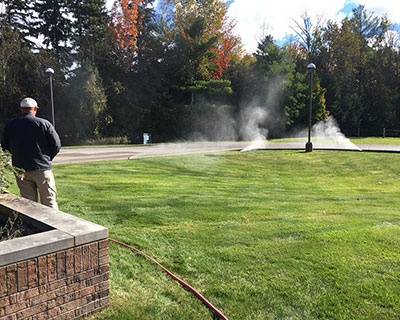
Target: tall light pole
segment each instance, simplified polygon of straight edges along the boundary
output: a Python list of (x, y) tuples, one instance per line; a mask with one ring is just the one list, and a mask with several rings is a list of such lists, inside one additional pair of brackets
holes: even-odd
[(306, 143), (305, 150), (307, 152), (312, 152), (313, 148), (311, 140), (311, 135), (312, 115), (312, 86), (313, 72), (316, 68), (315, 64), (311, 63), (307, 66), (307, 68), (310, 73), (310, 83), (309, 87), (310, 87), (309, 107), (309, 119), (308, 138), (308, 142)]
[(50, 90), (51, 99), (52, 117), (52, 123), (55, 129), (55, 125), (54, 108), (53, 89), (52, 82), (52, 77), (54, 73), (54, 70), (52, 68), (48, 68), (44, 71), (49, 74)]

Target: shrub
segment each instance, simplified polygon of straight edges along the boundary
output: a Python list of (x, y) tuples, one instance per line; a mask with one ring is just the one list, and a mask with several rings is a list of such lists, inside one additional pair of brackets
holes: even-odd
[(19, 237), (23, 235), (23, 224), (24, 224), (22, 219), (17, 212), (14, 212), (12, 216), (9, 217), (4, 226), (0, 226), (0, 241), (8, 240), (13, 239)]
[(11, 161), (11, 157), (10, 153), (1, 149), (0, 150), (0, 193), (4, 193), (6, 191), (6, 187), (10, 182), (8, 178), (6, 173), (9, 172), (17, 174), (17, 169), (12, 166)]

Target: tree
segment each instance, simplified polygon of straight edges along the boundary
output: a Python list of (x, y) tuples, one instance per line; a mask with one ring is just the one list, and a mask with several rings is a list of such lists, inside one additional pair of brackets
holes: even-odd
[(71, 27), (72, 31), (71, 40), (77, 52), (77, 59), (80, 63), (89, 62), (94, 63), (97, 61), (104, 61), (104, 56), (110, 52), (112, 49), (107, 47), (108, 26), (110, 19), (106, 11), (104, 0), (94, 0), (88, 1), (82, 0), (68, 1), (69, 10), (73, 17)]
[(110, 26), (114, 41), (114, 47), (125, 69), (126, 70), (130, 70), (133, 66), (138, 48), (137, 46), (139, 31), (141, 27), (141, 16), (139, 16), (139, 7), (142, 1), (143, 0), (117, 0), (114, 5), (111, 12), (112, 20)]
[(198, 26), (202, 19), (201, 25), (202, 37), (204, 41), (210, 40), (214, 44), (209, 49), (210, 53), (208, 53), (207, 59), (203, 59), (202, 65), (198, 67), (207, 70), (202, 80), (206, 78), (215, 80), (223, 78), (223, 75), (229, 65), (230, 58), (233, 53), (240, 51), (240, 39), (232, 33), (236, 23), (228, 18), (227, 13), (227, 7), (225, 2), (220, 0), (204, 0), (200, 1), (194, 0), (165, 0), (160, 3), (164, 11), (165, 20), (170, 29), (169, 34), (174, 37), (179, 34), (190, 41), (190, 35), (186, 33), (191, 31)]
[(302, 52), (307, 58), (308, 62), (316, 62), (316, 59), (323, 44), (322, 30), (324, 21), (322, 16), (317, 16), (315, 23), (308, 14), (309, 13), (305, 12), (300, 16), (301, 21), (293, 20), (294, 24), (292, 30), (297, 34), (298, 38), (297, 42), (299, 43)]
[(48, 99), (47, 90), (48, 78), (44, 72), (45, 66), (49, 66), (53, 63), (52, 58), (44, 51), (40, 50), (36, 53), (32, 51), (28, 43), (23, 40), (23, 36), (11, 25), (4, 22), (0, 24), (0, 73), (1, 77), (0, 82), (0, 127), (6, 122), (19, 114), (18, 103), (27, 96), (33, 96), (41, 103), (40, 113), (44, 116), (48, 115), (47, 103)]
[(71, 39), (72, 28), (71, 13), (68, 4), (68, 0), (39, 0), (35, 1), (31, 0), (32, 10), (29, 19), (33, 20), (29, 24), (29, 32), (31, 37), (39, 38), (39, 36), (43, 36), (43, 43), (46, 49), (52, 51), (57, 58), (59, 63), (65, 68), (69, 67), (72, 63), (70, 56), (70, 52), (72, 48)]
[(325, 31), (324, 38), (327, 42), (327, 56), (329, 61), (326, 69), (324, 69), (332, 75), (324, 79), (331, 78), (329, 90), (331, 91), (328, 100), (332, 113), (345, 131), (351, 133), (360, 132), (360, 128), (365, 123), (368, 127), (371, 124), (370, 119), (371, 118), (369, 110), (375, 109), (372, 103), (376, 92), (376, 81), (375, 72), (373, 67), (376, 54), (374, 48), (376, 44), (382, 37), (380, 34), (383, 29), (379, 27), (380, 19), (375, 17), (372, 13), (368, 13), (362, 5), (353, 10), (353, 15), (352, 19), (346, 18), (343, 20), (340, 27), (335, 23), (330, 22)]
[(391, 24), (387, 17), (383, 16), (380, 21), (380, 25), (375, 36), (374, 50), (373, 54), (369, 55), (367, 63), (368, 67), (366, 77), (368, 79), (365, 92), (366, 104), (364, 119), (364, 125), (369, 128), (374, 132), (381, 132), (383, 128), (396, 128), (398, 124), (399, 102), (400, 94), (398, 89), (399, 71), (398, 61), (395, 58), (397, 53), (395, 43), (387, 36), (393, 36), (390, 31)]
[[(63, 121), (58, 122), (57, 129), (59, 132), (64, 144), (75, 144), (88, 139), (94, 139), (101, 136), (100, 132), (106, 120), (104, 113), (107, 103), (107, 99), (98, 71), (89, 64), (84, 64), (79, 68), (74, 70), (74, 76), (69, 78), (67, 87), (63, 88), (63, 92), (59, 93), (63, 97), (63, 101), (57, 102), (59, 107), (58, 112)], [(69, 94), (73, 91), (73, 95)]]

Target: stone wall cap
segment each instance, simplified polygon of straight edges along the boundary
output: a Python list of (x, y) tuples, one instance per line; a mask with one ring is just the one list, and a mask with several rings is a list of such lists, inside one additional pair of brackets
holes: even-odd
[(0, 266), (9, 265), (7, 264), (15, 263), (36, 257), (48, 254), (49, 253), (67, 249), (74, 246), (74, 237), (59, 230), (52, 230), (18, 238), (12, 239), (0, 242)]
[(49, 226), (73, 237), (75, 246), (76, 246), (108, 238), (108, 229), (102, 226), (71, 215), (48, 207), (38, 203), (10, 194), (0, 194), (0, 206), (3, 206), (19, 213), (23, 215), (39, 221)]

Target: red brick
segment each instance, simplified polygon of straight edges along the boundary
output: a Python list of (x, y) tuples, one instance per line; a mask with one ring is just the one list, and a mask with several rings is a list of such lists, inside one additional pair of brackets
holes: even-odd
[(48, 301), (47, 305), (49, 309), (52, 309), (60, 306), (66, 303), (64, 299), (64, 296), (60, 296), (58, 297), (53, 299), (49, 301)]
[(56, 281), (48, 285), (48, 290), (51, 291), (52, 291), (59, 288), (67, 286), (67, 280), (65, 279), (61, 279)]
[(17, 276), (18, 282), (18, 291), (22, 291), (27, 289), (28, 287), (28, 274), (27, 269), (28, 271), (28, 265), (27, 261), (23, 262), (18, 263), (17, 267), (18, 277)]
[(1, 317), (0, 320), (17, 320), (16, 315), (9, 315), (7, 316)]
[(25, 299), (29, 299), (33, 297), (35, 297), (39, 295), (39, 288), (35, 287), (37, 288), (33, 288), (28, 290), (24, 292), (24, 295)]
[(107, 247), (108, 248), (99, 249), (99, 257), (101, 257), (108, 256), (109, 254), (109, 248)]
[(0, 267), (0, 296), (3, 296), (7, 294), (7, 289), (6, 272), (6, 267)]
[(57, 279), (64, 278), (66, 274), (66, 261), (65, 252), (63, 251), (57, 253)]
[(87, 287), (80, 290), (75, 293), (77, 299), (82, 297), (86, 296), (95, 292), (95, 287), (93, 286), (89, 286), (91, 287)]
[(109, 290), (108, 288), (98, 293), (98, 299), (99, 299), (109, 296)]
[(6, 297), (0, 298), (0, 308), (6, 306), (10, 304), (10, 300), (8, 296)]
[(9, 296), (10, 304), (16, 304), (17, 302), (17, 295), (15, 294), (16, 295), (11, 295)]
[(106, 273), (110, 272), (109, 271), (109, 265), (104, 265), (100, 267), (100, 272), (101, 274)]
[(20, 319), (34, 315), (44, 311), (47, 309), (46, 303), (43, 303), (29, 308), (25, 310), (21, 311), (17, 313), (17, 319)]
[(75, 283), (64, 288), (65, 289), (64, 292), (65, 294), (69, 293), (74, 292), (84, 287), (84, 283), (82, 282), (80, 283)]
[(90, 278), (86, 280), (86, 285), (89, 286), (95, 285), (103, 282), (108, 280), (108, 273), (104, 273)]
[(33, 316), (32, 319), (33, 320), (45, 320), (50, 319), (53, 317), (50, 315), (50, 311), (47, 311), (40, 313)]
[(47, 267), (48, 262), (46, 256), (44, 256), (38, 258), (38, 284), (41, 285), (45, 284), (48, 282)]
[(31, 305), (34, 306), (40, 304), (42, 304), (52, 299), (55, 299), (57, 296), (57, 294), (54, 290), (53, 292), (49, 292), (44, 294), (42, 294), (36, 297), (34, 297), (29, 301), (31, 301)]
[(56, 280), (57, 278), (57, 271), (56, 264), (57, 266), (56, 259), (56, 254), (49, 254), (47, 257), (47, 266), (48, 278), (48, 282), (51, 282)]
[(49, 310), (45, 313), (47, 317), (48, 318), (44, 318), (47, 319), (52, 318), (57, 316), (62, 313), (61, 312), (60, 308), (53, 308)]
[(16, 293), (17, 291), (17, 268), (15, 264), (7, 266), (7, 288), (8, 294)]
[(43, 285), (38, 287), (39, 293), (39, 294), (43, 294), (48, 292), (49, 291), (48, 286), (49, 285)]
[(107, 239), (103, 240), (102, 240), (98, 242), (98, 245), (99, 249), (108, 248), (109, 244), (109, 240)]
[(87, 279), (94, 276), (95, 275), (95, 271), (94, 270), (90, 270), (76, 275), (74, 277), (74, 282), (79, 282), (77, 283), (83, 282)]
[(83, 306), (82, 306), (75, 311), (76, 316), (81, 316), (86, 315), (95, 309), (95, 304), (96, 303), (92, 302)]
[(108, 256), (99, 257), (99, 264), (100, 266), (104, 265), (109, 264), (109, 256), (107, 255)]
[(90, 250), (89, 245), (84, 245), (82, 249), (83, 249), (83, 270), (88, 270), (90, 267)]
[(90, 260), (91, 268), (96, 268), (98, 265), (98, 249), (97, 242), (90, 244)]
[(79, 299), (78, 299), (62, 305), (60, 307), (61, 312), (63, 313), (69, 311), (74, 310), (78, 308), (82, 305), (83, 300)]
[(62, 299), (59, 299), (59, 296), (58, 298), (51, 300), (47, 302), (47, 307), (49, 310), (53, 310), (54, 309), (60, 305), (62, 304)]
[(109, 280), (105, 280), (107, 281), (99, 282), (101, 283), (97, 284), (95, 288), (96, 292), (101, 291), (105, 289), (108, 289), (109, 287)]
[(37, 268), (36, 261), (35, 259), (28, 261), (28, 282), (29, 288), (37, 287), (38, 283)]
[(27, 291), (22, 291), (24, 292), (20, 292), (12, 296), (10, 296), (10, 301), (14, 301), (11, 303), (20, 303), (28, 299), (26, 298), (25, 293)]
[(5, 311), (7, 315), (8, 314), (14, 313), (27, 308), (29, 307), (29, 304), (27, 300), (14, 304), (12, 304), (10, 305), (5, 307)]
[(83, 270), (82, 261), (82, 247), (79, 247), (74, 249), (75, 267), (75, 273), (78, 273), (82, 271)]
[(100, 306), (104, 307), (108, 306), (110, 302), (109, 300), (109, 296), (107, 296), (105, 297), (100, 299), (99, 302)]
[(66, 251), (66, 273), (67, 275), (71, 275), (74, 274), (74, 250), (72, 249), (70, 249)]
[(75, 316), (75, 310), (72, 310), (68, 312), (60, 315), (56, 317), (53, 318), (53, 320), (65, 320), (78, 319)]

